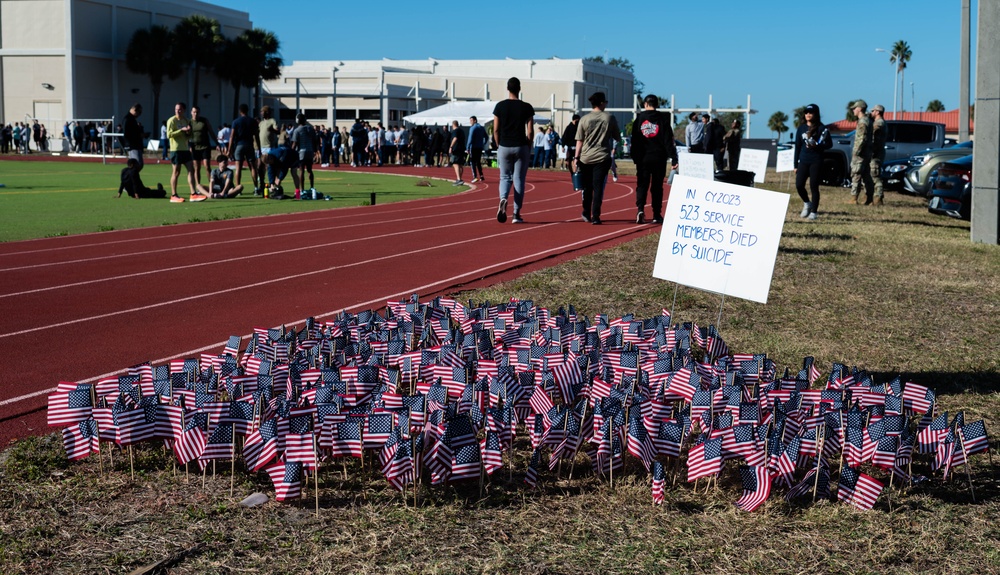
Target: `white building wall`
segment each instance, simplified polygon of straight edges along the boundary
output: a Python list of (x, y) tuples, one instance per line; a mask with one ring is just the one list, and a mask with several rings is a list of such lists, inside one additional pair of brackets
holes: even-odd
[[(184, 17), (195, 13), (218, 19), (225, 35), (232, 38), (252, 26), (248, 13), (224, 8), (193, 0), (0, 0), (0, 121), (7, 123), (38, 116), (53, 136), (61, 135), (63, 122), (70, 119), (121, 119), (132, 104), (139, 102), (144, 106), (143, 122), (147, 131), (159, 132), (153, 124), (153, 97), (148, 77), (129, 72), (125, 64), (125, 51), (135, 30), (155, 24), (171, 28)], [(202, 72), (200, 83), (202, 113), (214, 123), (231, 120), (232, 89), (213, 75)], [(172, 113), (174, 103), (179, 100), (191, 103), (194, 73), (189, 71), (173, 81), (166, 78), (161, 95), (159, 116), (165, 119)], [(47, 117), (40, 116), (36, 110), (44, 110)]]
[[(554, 58), (539, 60), (430, 60), (296, 61), (283, 68), (281, 79), (265, 83), (265, 100), (288, 118), (300, 108), (316, 123), (329, 125), (335, 108), (339, 127), (348, 127), (356, 116), (397, 124), (403, 115), (432, 108), (451, 100), (499, 100), (507, 97), (506, 80), (516, 75), (522, 82), (522, 99), (532, 104), (540, 114), (550, 115), (559, 129), (565, 126), (574, 112), (584, 112), (590, 109), (587, 97), (597, 90), (606, 91), (611, 108), (630, 108), (634, 106), (632, 73), (609, 65), (576, 59), (572, 60)], [(628, 114), (619, 114), (623, 126), (629, 119)]]

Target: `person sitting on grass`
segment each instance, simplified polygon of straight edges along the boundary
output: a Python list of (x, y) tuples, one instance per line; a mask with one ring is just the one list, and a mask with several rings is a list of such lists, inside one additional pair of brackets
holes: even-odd
[(212, 170), (210, 177), (211, 194), (211, 198), (219, 199), (232, 198), (238, 196), (245, 188), (241, 185), (234, 185), (234, 172), (228, 165), (228, 157), (224, 154), (219, 154), (216, 159), (218, 167)]
[(121, 182), (118, 191), (117, 197), (120, 198), (124, 190), (129, 196), (135, 199), (146, 198), (154, 198), (158, 199), (166, 197), (166, 190), (158, 182), (156, 190), (148, 188), (144, 185), (139, 174), (140, 168), (138, 161), (130, 157), (127, 161), (127, 165), (121, 172)]

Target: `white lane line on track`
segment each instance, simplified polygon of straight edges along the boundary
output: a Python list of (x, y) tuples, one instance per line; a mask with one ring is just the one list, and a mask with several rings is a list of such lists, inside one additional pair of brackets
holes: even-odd
[[(377, 297), (367, 301), (350, 304), (340, 307), (335, 311), (326, 312), (312, 316), (317, 319), (323, 318), (338, 314), (345, 309), (369, 308), (377, 304), (383, 304), (391, 299), (406, 296), (413, 293), (425, 292), (430, 289), (437, 291), (457, 284), (464, 278), (474, 278), (493, 268), (504, 266), (508, 266), (520, 261), (539, 257), (545, 254), (596, 240), (602, 241), (625, 235), (629, 232), (613, 231), (569, 244), (526, 255), (486, 266), (447, 278), (419, 286), (412, 287), (393, 293)], [(157, 365), (181, 357), (187, 357), (207, 351), (221, 349), (227, 342), (222, 341), (210, 345), (151, 361), (152, 364)], [(56, 386), (46, 389), (30, 393), (0, 401), (0, 407), (14, 404), (43, 395), (49, 394), (56, 390)], [(124, 370), (117, 370), (78, 381), (78, 383), (89, 383), (120, 373)], [(286, 322), (285, 326), (295, 326), (305, 323), (304, 318), (293, 322)], [(456, 242), (447, 247), (461, 244), (466, 242)], [(512, 232), (505, 232), (494, 236), (505, 235)], [(242, 288), (234, 288), (226, 291), (235, 291)], [(4, 337), (17, 334), (4, 334), (0, 337)], [(542, 226), (553, 226), (558, 224), (553, 223)], [(168, 302), (160, 305), (168, 305), (176, 302)], [(135, 310), (126, 310), (120, 313), (125, 313), (143, 308)], [(273, 282), (263, 282), (259, 285)], [(244, 338), (250, 334), (244, 334)]]
[[(301, 273), (211, 292), (112, 312), (11, 332), (0, 334), (1, 339), (112, 317), (171, 305), (268, 285), (368, 264), (375, 262), (408, 257), (419, 254), (468, 244), (470, 240), (466, 238), (458, 241), (380, 257)], [(613, 235), (630, 235), (634, 229), (627, 228), (618, 232), (589, 237), (583, 240), (550, 248), (536, 253), (491, 265), (484, 269), (506, 265), (531, 257), (535, 257), (550, 252), (560, 251), (582, 244), (593, 243), (595, 239)], [(487, 240), (518, 233), (529, 228), (521, 228), (475, 238), (476, 241)], [(535, 229), (563, 224), (563, 221), (532, 226)]]

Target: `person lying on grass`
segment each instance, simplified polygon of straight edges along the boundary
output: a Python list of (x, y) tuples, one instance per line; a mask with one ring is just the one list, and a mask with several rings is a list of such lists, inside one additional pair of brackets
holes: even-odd
[(128, 158), (127, 165), (121, 172), (121, 181), (116, 198), (120, 198), (124, 190), (129, 196), (135, 199), (146, 198), (162, 199), (166, 197), (166, 191), (159, 182), (156, 189), (151, 189), (145, 186), (142, 181), (139, 172), (139, 166), (137, 161), (133, 158)]

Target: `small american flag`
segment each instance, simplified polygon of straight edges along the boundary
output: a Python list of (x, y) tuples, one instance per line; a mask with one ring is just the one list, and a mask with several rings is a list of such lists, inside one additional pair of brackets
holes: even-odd
[(702, 477), (714, 475), (720, 472), (722, 463), (721, 451), (722, 451), (722, 438), (716, 438), (714, 439), (709, 439), (691, 448), (688, 455), (688, 482), (692, 482)]
[(192, 418), (180, 435), (175, 439), (173, 447), (175, 457), (179, 465), (184, 465), (191, 461), (199, 459), (204, 451), (206, 444), (205, 432), (198, 423), (196, 419)]
[(811, 494), (815, 487), (818, 497), (824, 499), (829, 499), (829, 482), (830, 476), (829, 471), (825, 466), (821, 466), (819, 471), (820, 475), (817, 483), (816, 476), (817, 470), (814, 468), (807, 473), (803, 480), (790, 489), (784, 498), (789, 501)]
[(275, 487), (275, 497), (276, 501), (286, 501), (292, 499), (296, 499), (301, 497), (301, 481), (303, 470), (302, 464), (298, 462), (290, 462), (278, 461), (266, 469)]
[(277, 419), (271, 418), (262, 422), (260, 426), (247, 436), (242, 452), (247, 466), (251, 471), (258, 471), (262, 469), (276, 457), (278, 452), (278, 443), (277, 438), (278, 432)]
[(841, 470), (838, 492), (838, 500), (847, 502), (861, 510), (869, 510), (873, 508), (883, 488), (883, 484), (871, 477), (858, 471), (852, 467), (844, 466)]
[(921, 414), (929, 412), (932, 408), (935, 402), (935, 396), (934, 392), (924, 386), (913, 383), (906, 383), (903, 390), (902, 397), (905, 407), (913, 413)]
[(652, 465), (652, 496), (654, 504), (659, 505), (663, 503), (665, 488), (665, 469), (663, 465), (660, 461), (654, 461)]
[(68, 459), (72, 461), (83, 459), (93, 453), (99, 453), (100, 451), (98, 428), (97, 422), (93, 419), (88, 419), (68, 427), (63, 430), (63, 437), (64, 447)]
[(314, 444), (315, 435), (311, 432), (297, 434), (293, 433), (285, 435), (285, 459), (289, 462), (298, 462), (302, 463), (304, 469), (314, 469), (318, 463)]
[(736, 506), (745, 511), (752, 512), (762, 505), (768, 499), (771, 489), (771, 479), (766, 467), (756, 466), (742, 466), (739, 468), (742, 486), (742, 496), (735, 503)]
[(74, 425), (91, 418), (93, 405), (90, 386), (83, 386), (83, 389), (76, 389), (65, 392), (57, 392), (50, 395), (48, 405), (47, 420), (48, 426), (63, 426)]
[(199, 459), (202, 461), (234, 458), (233, 441), (234, 437), (233, 432), (233, 426), (230, 424), (219, 424), (212, 432)]

